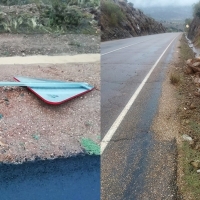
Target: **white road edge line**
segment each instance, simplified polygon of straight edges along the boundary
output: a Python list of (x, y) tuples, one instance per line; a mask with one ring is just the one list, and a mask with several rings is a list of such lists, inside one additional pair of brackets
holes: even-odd
[(104, 151), (110, 141), (121, 123), (124, 118), (134, 102), (137, 97), (147, 81), (153, 71), (165, 53), (173, 42), (179, 35), (173, 39), (161, 55), (156, 62), (152, 67), (151, 69), (143, 80), (142, 82), (137, 89), (124, 108), (120, 114), (112, 125), (111, 127), (106, 134), (101, 142), (101, 153), (102, 155)]
[(127, 46), (117, 49), (114, 50), (103, 54), (101, 54), (101, 56), (106, 55), (113, 52), (126, 48), (134, 45), (140, 44), (140, 43), (148, 41), (147, 39), (146, 41), (144, 41), (133, 44)]

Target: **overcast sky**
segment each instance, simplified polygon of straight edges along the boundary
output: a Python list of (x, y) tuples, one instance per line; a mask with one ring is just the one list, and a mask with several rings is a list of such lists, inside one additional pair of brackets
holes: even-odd
[(138, 7), (142, 7), (159, 6), (167, 6), (172, 5), (176, 6), (179, 5), (177, 6), (184, 5), (189, 5), (189, 6), (193, 5), (193, 4), (198, 2), (200, 0), (128, 0), (128, 2), (132, 2), (136, 8)]

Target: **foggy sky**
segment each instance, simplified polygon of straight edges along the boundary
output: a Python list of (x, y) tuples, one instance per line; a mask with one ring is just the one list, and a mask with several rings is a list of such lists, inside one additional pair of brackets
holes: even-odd
[(170, 5), (177, 6), (182, 6), (180, 5), (186, 6), (184, 5), (192, 6), (193, 4), (198, 2), (200, 0), (128, 0), (128, 2), (132, 2), (133, 3), (135, 8), (139, 7), (143, 7), (160, 6), (172, 6)]

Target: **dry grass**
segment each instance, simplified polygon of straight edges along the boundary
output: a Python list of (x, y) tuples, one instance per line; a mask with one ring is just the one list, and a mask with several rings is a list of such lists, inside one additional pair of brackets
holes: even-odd
[[(181, 161), (183, 166), (184, 174), (183, 180), (184, 180), (186, 184), (181, 188), (187, 192), (185, 193), (190, 192), (192, 195), (191, 199), (194, 200), (199, 200), (200, 194), (200, 185), (199, 174), (197, 174), (197, 169), (196, 169), (189, 164), (191, 161), (195, 160), (199, 160), (200, 156), (200, 152), (197, 151), (191, 148), (191, 146), (187, 143), (189, 142), (184, 142), (181, 150), (184, 155), (184, 158), (182, 155)], [(185, 194), (184, 196), (186, 196)]]
[(183, 66), (185, 65), (185, 61), (191, 58), (194, 58), (194, 54), (190, 47), (189, 48), (188, 43), (186, 39), (184, 38), (181, 39), (180, 58), (180, 62), (179, 64)]
[(180, 83), (180, 75), (176, 72), (172, 72), (170, 75), (170, 80), (171, 84), (176, 85)]

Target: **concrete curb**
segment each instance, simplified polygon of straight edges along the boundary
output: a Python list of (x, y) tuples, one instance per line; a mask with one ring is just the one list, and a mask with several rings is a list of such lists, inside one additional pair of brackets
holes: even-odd
[(5, 65), (24, 64), (55, 64), (74, 63), (99, 63), (100, 61), (100, 54), (78, 54), (80, 55), (76, 55), (70, 56), (72, 55), (54, 56), (32, 56), (22, 57), (18, 56), (14, 57), (0, 57), (0, 65)]

